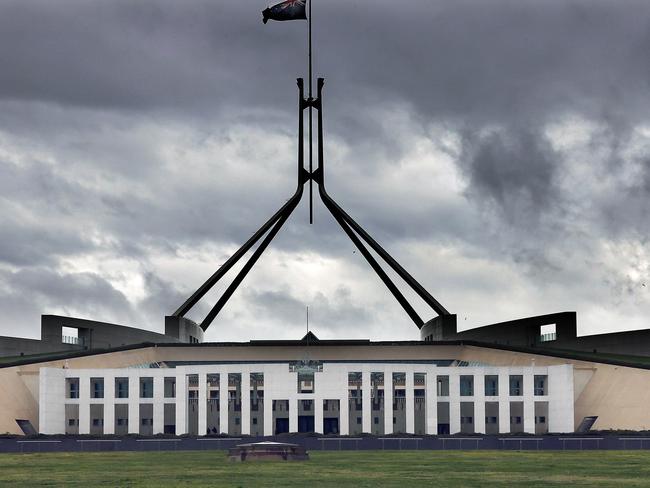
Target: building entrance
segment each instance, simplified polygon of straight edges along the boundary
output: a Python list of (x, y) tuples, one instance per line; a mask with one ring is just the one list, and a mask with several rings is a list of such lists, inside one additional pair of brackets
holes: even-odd
[(275, 434), (289, 433), (289, 419), (287, 418), (276, 418), (275, 427)]
[(300, 415), (298, 418), (298, 433), (311, 433), (315, 432), (315, 423), (313, 415)]

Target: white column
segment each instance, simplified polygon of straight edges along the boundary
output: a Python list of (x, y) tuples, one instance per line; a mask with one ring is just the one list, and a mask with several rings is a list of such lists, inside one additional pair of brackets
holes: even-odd
[(268, 392), (267, 383), (269, 377), (265, 376), (265, 389), (263, 405), (264, 413), (264, 422), (263, 426), (264, 430), (264, 436), (271, 436), (274, 434), (273, 415), (273, 400), (269, 397), (266, 396)]
[(345, 397), (341, 397), (339, 400), (339, 435), (349, 435), (349, 408), (348, 387), (347, 378), (346, 376), (345, 389)]
[(128, 399), (128, 434), (139, 434), (140, 414), (139, 410), (140, 396), (140, 378), (138, 374), (131, 371), (128, 376), (128, 384), (129, 388)]
[(241, 373), (241, 435), (250, 435), (250, 427), (251, 419), (250, 421), (251, 412), (250, 408), (251, 404), (250, 397), (250, 372), (246, 370)]
[(39, 417), (37, 429), (39, 433), (46, 434), (65, 434), (66, 428), (65, 410), (66, 396), (66, 370), (57, 368), (39, 368)]
[(460, 376), (458, 371), (453, 371), (459, 368), (449, 368), (449, 407), (450, 429), (450, 434), (459, 433), (461, 429), (460, 418)]
[(228, 401), (229, 397), (228, 382), (228, 372), (221, 371), (219, 375), (219, 404), (220, 408), (219, 427), (220, 433), (224, 434), (228, 434), (229, 419), (228, 410)]
[(164, 433), (164, 376), (153, 376), (153, 435)]
[(426, 433), (429, 435), (435, 435), (438, 433), (437, 426), (438, 428), (437, 407), (437, 380), (435, 372), (435, 369), (432, 368), (426, 371), (426, 389), (425, 393), (426, 409)]
[(410, 371), (406, 371), (406, 383), (405, 381), (406, 395), (405, 405), (406, 411), (406, 432), (411, 434), (415, 434), (415, 422), (414, 389), (414, 372)]
[(323, 405), (324, 399), (321, 397), (316, 397), (314, 400), (314, 427), (315, 433), (322, 434), (324, 430), (323, 427), (324, 412)]
[(104, 376), (104, 418), (103, 433), (106, 435), (114, 434), (115, 430), (115, 376), (112, 374)]
[(370, 371), (362, 371), (362, 433), (371, 433), (372, 431), (371, 395), (371, 375)]
[(498, 390), (499, 412), (499, 433), (510, 433), (510, 407), (509, 384), (509, 371), (505, 368), (500, 368), (498, 376)]
[(79, 379), (79, 434), (90, 434), (90, 377), (86, 374), (80, 374)]
[(485, 379), (484, 374), (477, 369), (474, 373), (474, 428), (476, 433), (485, 433)]
[(288, 400), (289, 404), (289, 432), (294, 433), (298, 432), (298, 400), (295, 396), (291, 396)]
[(393, 379), (391, 370), (384, 371), (384, 435), (393, 434)]
[(547, 423), (548, 421), (549, 432), (558, 433), (566, 433), (573, 432), (575, 428), (574, 411), (574, 395), (573, 364), (548, 366), (547, 370), (548, 378), (548, 396), (540, 399), (547, 399), (549, 403)]
[(180, 435), (187, 434), (187, 378), (184, 370), (177, 371), (175, 389), (176, 396), (175, 401), (175, 431), (176, 435)]
[(533, 368), (525, 367), (523, 374), (523, 412), (524, 432), (534, 434), (535, 432), (534, 398), (534, 379)]
[(205, 436), (207, 428), (207, 372), (198, 372), (198, 425), (197, 429), (199, 436)]

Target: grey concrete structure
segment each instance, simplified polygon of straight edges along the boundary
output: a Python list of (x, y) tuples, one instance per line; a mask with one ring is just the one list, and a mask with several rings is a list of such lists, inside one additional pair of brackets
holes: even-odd
[[(189, 319), (176, 317), (165, 317), (165, 334), (137, 328), (91, 320), (55, 315), (41, 315), (41, 339), (33, 339), (13, 337), (0, 337), (0, 357), (17, 357), (38, 354), (65, 352), (99, 350), (149, 342), (162, 343), (199, 343), (203, 341), (203, 332), (199, 326)], [(69, 329), (71, 333), (64, 333), (65, 328)]]
[[(523, 318), (479, 327), (459, 332), (455, 320), (443, 320), (439, 317), (425, 324), (420, 331), (422, 340), (427, 341), (472, 340), (508, 346), (541, 348), (596, 353), (606, 353), (639, 356), (650, 356), (650, 329), (583, 336), (577, 336), (577, 319), (576, 312), (561, 312), (550, 314)], [(544, 332), (546, 327), (550, 327), (550, 331)]]

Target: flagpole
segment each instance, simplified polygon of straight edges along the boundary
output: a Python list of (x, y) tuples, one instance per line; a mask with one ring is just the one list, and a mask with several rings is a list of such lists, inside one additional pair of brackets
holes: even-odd
[[(312, 10), (311, 8), (312, 0), (307, 0), (308, 4), (308, 51), (308, 60), (309, 64), (308, 73), (308, 95), (311, 102), (312, 97), (312, 18), (311, 14)], [(312, 159), (313, 153), (312, 122), (312, 112), (313, 108), (310, 103), (309, 110), (309, 171), (311, 176), (313, 169)], [(313, 225), (313, 181), (310, 177), (309, 184), (309, 223)]]

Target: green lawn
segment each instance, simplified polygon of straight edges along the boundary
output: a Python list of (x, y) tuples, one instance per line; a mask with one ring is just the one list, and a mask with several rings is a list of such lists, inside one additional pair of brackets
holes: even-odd
[(310, 462), (284, 462), (228, 463), (224, 451), (185, 451), (181, 452), (133, 452), (38, 454), (0, 454), (0, 486), (23, 487), (55, 486), (76, 487), (151, 487), (170, 486), (241, 487), (381, 487), (437, 486), (444, 487), (476, 486), (495, 487), (512, 486), (541, 487), (595, 486), (627, 487), (650, 486), (650, 452), (636, 451), (534, 452), (472, 451), (396, 451), (312, 452)]

